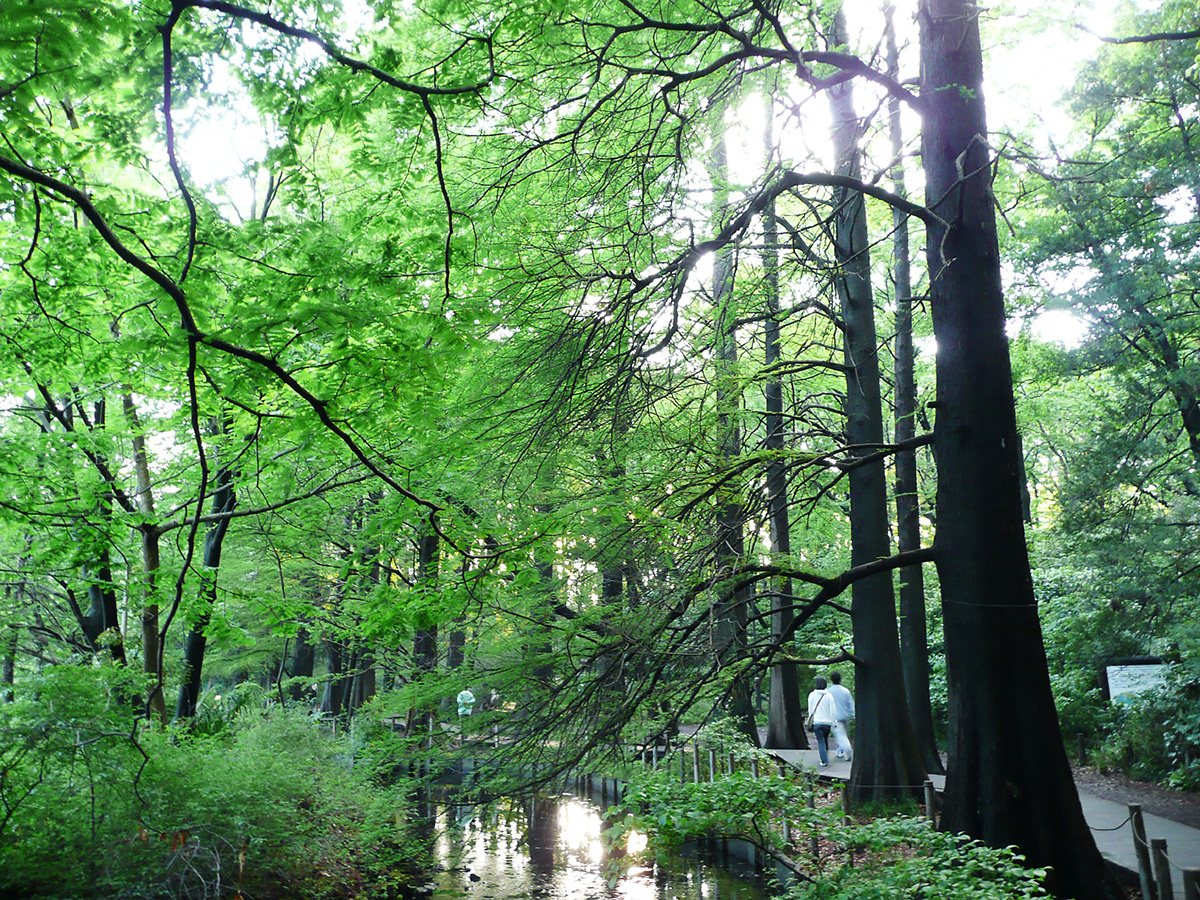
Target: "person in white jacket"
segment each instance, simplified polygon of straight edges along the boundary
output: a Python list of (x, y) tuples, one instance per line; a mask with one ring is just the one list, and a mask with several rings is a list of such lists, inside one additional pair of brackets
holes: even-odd
[(832, 727), (836, 721), (837, 715), (836, 701), (826, 688), (828, 683), (824, 677), (818, 676), (815, 680), (815, 688), (808, 696), (808, 715), (817, 744), (820, 766), (828, 766), (828, 740)]
[(828, 690), (835, 702), (836, 708), (836, 720), (832, 733), (837, 745), (837, 758), (852, 759), (852, 747), (849, 737), (848, 724), (855, 716), (854, 702), (851, 692), (841, 684), (841, 676), (839, 672), (834, 671), (829, 674), (830, 685)]

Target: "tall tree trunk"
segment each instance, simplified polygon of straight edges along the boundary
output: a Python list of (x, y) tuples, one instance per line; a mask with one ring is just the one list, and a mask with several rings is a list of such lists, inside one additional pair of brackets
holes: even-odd
[[(900, 646), (905, 693), (920, 756), (926, 773), (945, 773), (937, 746), (930, 697), (929, 658), (923, 570), (920, 564), (899, 569)], [(895, 442), (902, 445), (916, 436), (916, 393), (908, 215), (893, 207), (893, 275), (896, 306), (894, 352), (895, 401)], [(899, 450), (895, 458), (895, 496), (898, 548), (901, 553), (919, 549), (921, 544), (916, 448)], [(893, 95), (888, 100), (889, 127), (894, 163), (891, 175), (895, 194), (907, 198), (903, 157), (903, 137), (900, 100)], [(888, 73), (894, 79), (899, 80), (899, 57), (894, 28), (894, 5), (888, 4), (885, 9)]]
[[(311, 678), (314, 671), (316, 648), (312, 641), (307, 625), (302, 624), (297, 631), (292, 651), (289, 673), (292, 678)], [(308, 686), (293, 684), (289, 689), (289, 694), (294, 701), (301, 701)]]
[[(0, 695), (0, 702), (8, 703), (14, 701), (15, 697), (13, 689), (15, 682), (15, 665), (18, 646), (19, 630), (14, 626), (9, 626), (0, 633), (0, 639), (3, 643), (3, 654), (0, 663), (0, 683), (5, 686)], [(10, 587), (6, 592), (12, 591)]]
[[(439, 536), (431, 525), (425, 528), (418, 539), (418, 584), (420, 590), (433, 593), (437, 588), (440, 548)], [(436, 672), (438, 652), (438, 634), (436, 624), (429, 627), (418, 629), (414, 636), (414, 656), (417, 678)], [(416, 727), (423, 732), (429, 728), (431, 710), (416, 710)]]
[(132, 392), (126, 391), (122, 399), (126, 419), (133, 433), (134, 468), (137, 488), (136, 499), (139, 511), (146, 520), (138, 528), (141, 537), (143, 570), (142, 609), (140, 619), (143, 672), (151, 678), (147, 699), (147, 713), (165, 724), (167, 720), (162, 672), (162, 657), (159, 630), (159, 612), (157, 578), (161, 562), (159, 541), (160, 533), (156, 525), (149, 456)]
[[(846, 373), (845, 432), (851, 466), (848, 473), (850, 503), (851, 564), (856, 567), (891, 555), (886, 476), (882, 459), (864, 463), (884, 442), (880, 374), (864, 195), (857, 191), (841, 189), (835, 192), (834, 250), (837, 269), (835, 280), (841, 308)], [(892, 579), (888, 572), (854, 582), (852, 589), (852, 613), (856, 671), (857, 744), (849, 789), (854, 800), (861, 801), (918, 794), (926, 775), (919, 756), (905, 701)], [(832, 124), (832, 140), (839, 174), (860, 179), (859, 123), (853, 103), (853, 82), (849, 79), (829, 90)], [(844, 14), (840, 8), (835, 15), (831, 36), (833, 45), (844, 44)]]
[(966, 0), (923, 0), (920, 12), (923, 117), (922, 150), (928, 206), (949, 225), (931, 222), (926, 235), (938, 376), (935, 439), (938, 450), (937, 565), (941, 584), (949, 687), (949, 757), (943, 828), (968, 834), (993, 846), (1016, 845), (1031, 865), (1049, 867), (1048, 885), (1057, 895), (1086, 900), (1115, 900), (1123, 894), (1096, 847), (1083, 815), (1060, 732), (1051, 690), (1023, 531), (1015, 414), (991, 184), (983, 92), (978, 6)]
[(324, 640), (328, 676), (320, 705), (323, 712), (328, 714), (335, 720), (341, 717), (344, 710), (347, 687), (344, 662), (344, 649), (342, 645), (333, 640)]
[[(736, 330), (737, 306), (734, 294), (734, 256), (732, 247), (724, 246), (715, 254), (712, 283), (717, 391), (716, 401), (722, 438), (721, 453), (725, 464), (733, 465), (741, 451), (741, 437), (738, 419), (739, 396), (735, 388), (737, 355)], [(735, 666), (747, 658), (747, 628), (752, 589), (721, 586), (718, 600), (716, 646), (723, 666)], [(745, 510), (736, 486), (728, 484), (720, 491), (717, 527), (716, 562), (719, 580), (735, 581), (732, 576), (744, 557)], [(757, 745), (758, 735), (754, 715), (751, 677), (742, 672), (732, 681), (728, 712), (739, 729)], [(720, 226), (726, 214), (728, 170), (723, 120), (719, 116), (716, 125), (718, 133), (714, 148), (711, 173), (714, 186), (716, 220)]]
[[(119, 617), (116, 591), (114, 587), (107, 533), (111, 527), (113, 507), (112, 482), (106, 482), (106, 489), (101, 496), (98, 514), (105, 533), (97, 552), (94, 575), (86, 589), (90, 604), (85, 633), (93, 648), (99, 650), (101, 646), (107, 646), (114, 660), (123, 664), (126, 660), (123, 634)], [(106, 401), (102, 398), (93, 404), (92, 431), (103, 431), (106, 425)], [(106, 461), (101, 452), (96, 455), (103, 465)]]
[[(766, 427), (765, 446), (770, 459), (767, 475), (767, 498), (772, 550), (782, 558), (791, 554), (787, 472), (783, 457), (784, 443), (782, 383), (778, 372), (773, 370), (781, 355), (779, 263), (779, 237), (774, 199), (763, 213), (764, 248), (763, 259), (767, 314), (765, 330), (765, 367), (768, 375), (764, 387), (765, 423)], [(768, 722), (765, 746), (772, 748), (808, 748), (804, 724), (805, 711), (801, 703), (798, 666), (791, 662), (776, 662), (770, 669)], [(776, 578), (771, 604), (771, 631), (774, 638), (786, 633), (794, 617), (790, 578)], [(767, 148), (772, 148), (773, 93), (769, 93), (767, 101)]]
[[(216, 597), (216, 589), (223, 542), (231, 521), (227, 514), (233, 512), (236, 502), (233, 471), (226, 466), (220, 466), (215, 477), (210, 510), (211, 514), (223, 516), (210, 526), (205, 536), (202, 558), (200, 600), (201, 613), (186, 635), (183, 665), (183, 675), (175, 713), (176, 720), (194, 717), (200, 693), (203, 663), (206, 650), (206, 629)], [(213, 428), (214, 432), (221, 432), (221, 428)]]

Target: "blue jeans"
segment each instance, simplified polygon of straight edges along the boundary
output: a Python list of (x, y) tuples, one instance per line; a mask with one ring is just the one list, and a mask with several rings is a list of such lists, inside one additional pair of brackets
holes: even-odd
[(831, 725), (827, 724), (814, 724), (813, 729), (814, 735), (816, 739), (819, 758), (822, 765), (828, 765), (828, 740), (831, 730)]

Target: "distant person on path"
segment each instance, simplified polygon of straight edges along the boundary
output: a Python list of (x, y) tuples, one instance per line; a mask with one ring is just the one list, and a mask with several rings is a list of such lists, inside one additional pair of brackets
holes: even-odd
[(808, 716), (816, 740), (820, 763), (822, 767), (828, 766), (828, 738), (837, 716), (837, 708), (833, 696), (826, 690), (827, 680), (819, 675), (815, 680), (815, 688), (808, 696)]
[(469, 689), (464, 689), (457, 694), (456, 700), (458, 707), (458, 713), (460, 717), (465, 716), (471, 716), (476, 699), (473, 694)]
[(832, 682), (828, 690), (835, 702), (836, 708), (836, 722), (832, 732), (838, 747), (836, 755), (838, 759), (852, 759), (852, 747), (849, 737), (848, 724), (855, 716), (854, 702), (851, 692), (841, 684), (841, 674), (836, 671), (831, 671), (828, 679)]

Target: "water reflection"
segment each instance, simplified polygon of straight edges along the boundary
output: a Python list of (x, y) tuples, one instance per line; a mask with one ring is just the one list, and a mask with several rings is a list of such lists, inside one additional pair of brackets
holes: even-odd
[(602, 871), (607, 858), (601, 831), (604, 826), (597, 807), (576, 798), (542, 798), (531, 804), (496, 804), (486, 807), (446, 807), (439, 817), (435, 850), (443, 871), (437, 878), (434, 900), (677, 900), (764, 900), (767, 892), (751, 880), (740, 878), (721, 868), (678, 857), (656, 866), (632, 868), (610, 888)]

